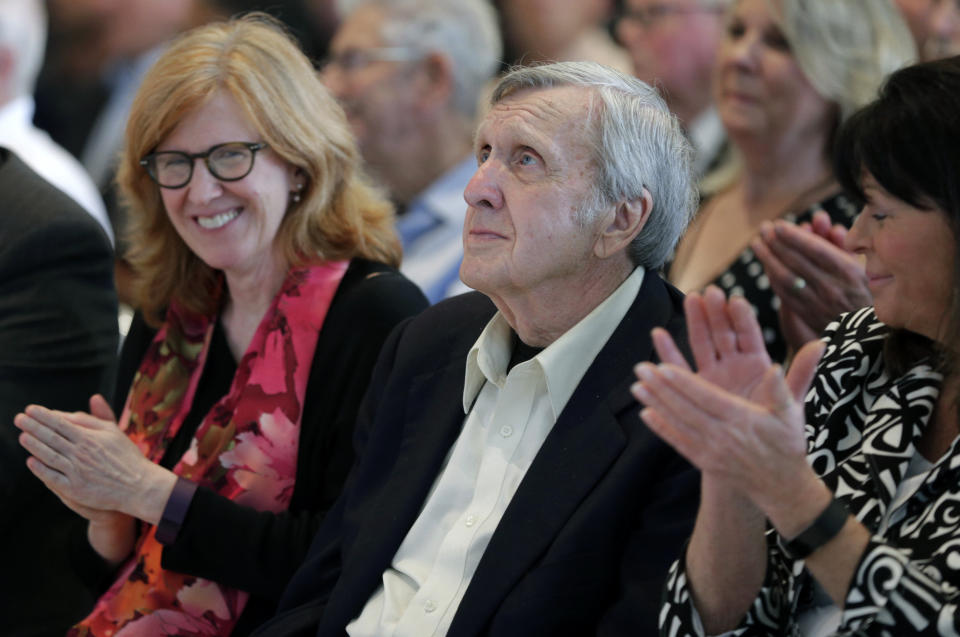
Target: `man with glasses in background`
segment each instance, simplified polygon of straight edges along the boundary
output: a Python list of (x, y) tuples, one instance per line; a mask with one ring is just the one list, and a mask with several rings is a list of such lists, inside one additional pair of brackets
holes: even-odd
[(616, 36), (632, 57), (635, 75), (640, 79), (657, 87), (672, 111), (680, 120), (695, 149), (694, 170), (700, 177), (722, 163), (726, 148), (724, 130), (712, 104), (711, 83), (712, 69), (722, 33), (724, 11), (730, 0), (624, 0), (624, 5), (616, 22)]
[(477, 166), (471, 150), (473, 129), (481, 92), (498, 67), (502, 47), (495, 12), (486, 0), (364, 0), (339, 3), (343, 20), (331, 43), (330, 56), (323, 68), (323, 81), (343, 105), (370, 173), (387, 189), (398, 210), (398, 228), (404, 247), (403, 273), (421, 287), (431, 303), (466, 290), (458, 276), (462, 253), (461, 237), (465, 208), (462, 192)]

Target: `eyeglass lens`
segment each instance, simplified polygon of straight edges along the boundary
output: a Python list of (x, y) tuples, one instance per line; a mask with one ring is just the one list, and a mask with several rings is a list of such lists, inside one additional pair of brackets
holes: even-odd
[(226, 143), (210, 149), (206, 154), (192, 156), (181, 151), (166, 151), (154, 153), (150, 158), (148, 168), (159, 185), (167, 187), (179, 187), (187, 184), (191, 180), (195, 158), (203, 158), (211, 174), (218, 179), (227, 181), (240, 179), (246, 176), (252, 169), (254, 158), (254, 149), (242, 143)]

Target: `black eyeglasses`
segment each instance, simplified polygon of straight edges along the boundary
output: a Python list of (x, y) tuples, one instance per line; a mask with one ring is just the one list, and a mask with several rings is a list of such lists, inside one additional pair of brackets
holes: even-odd
[(175, 189), (185, 187), (191, 180), (196, 159), (203, 159), (208, 170), (213, 176), (222, 181), (236, 181), (244, 178), (252, 171), (256, 152), (267, 147), (267, 143), (228, 142), (215, 145), (201, 153), (189, 153), (181, 151), (162, 151), (148, 154), (139, 161), (140, 165), (144, 167), (153, 181), (163, 188)]

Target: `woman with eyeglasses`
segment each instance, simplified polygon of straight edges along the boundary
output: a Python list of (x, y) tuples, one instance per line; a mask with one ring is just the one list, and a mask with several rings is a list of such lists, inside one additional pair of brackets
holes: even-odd
[(62, 413), (31, 405), (15, 419), (34, 474), (88, 521), (88, 545), (77, 561), (109, 584), (88, 616), (71, 629), (71, 635), (242, 635), (271, 615), (278, 596), (306, 552), (320, 519), (339, 493), (352, 459), (352, 426), (382, 343), (394, 325), (427, 305), (420, 291), (394, 269), (401, 257), (390, 205), (365, 182), (345, 117), (296, 46), (269, 18), (256, 15), (194, 29), (171, 45), (146, 76), (132, 107), (118, 179), (132, 213), (129, 259), (135, 268), (140, 311), (122, 350), (115, 410), (99, 395), (90, 399), (90, 413)]

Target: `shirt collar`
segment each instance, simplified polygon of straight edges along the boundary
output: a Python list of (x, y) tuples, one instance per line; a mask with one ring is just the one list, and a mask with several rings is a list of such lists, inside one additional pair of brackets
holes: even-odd
[[(638, 266), (620, 286), (585, 317), (532, 359), (543, 371), (554, 420), (558, 417), (593, 361), (624, 317), (638, 294), (644, 278), (644, 268)], [(466, 364), (463, 403), (464, 412), (468, 413), (477, 395), (486, 381), (503, 388), (513, 345), (513, 331), (499, 310), (490, 320), (468, 353)]]

